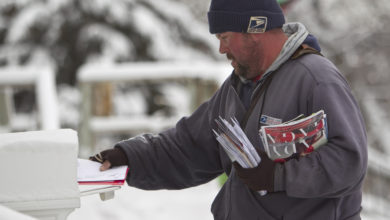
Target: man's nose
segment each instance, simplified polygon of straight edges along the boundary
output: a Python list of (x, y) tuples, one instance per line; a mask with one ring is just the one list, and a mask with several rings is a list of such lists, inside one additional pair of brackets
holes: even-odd
[(228, 51), (227, 47), (220, 41), (219, 50), (220, 53), (223, 54), (227, 53)]

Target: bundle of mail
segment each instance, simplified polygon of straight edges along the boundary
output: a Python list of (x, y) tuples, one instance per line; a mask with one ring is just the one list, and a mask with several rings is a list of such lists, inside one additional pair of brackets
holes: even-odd
[(327, 127), (326, 115), (323, 110), (321, 110), (307, 117), (295, 119), (278, 125), (262, 126), (259, 131), (260, 136), (267, 154), (269, 158), (275, 161), (282, 160), (290, 157), (293, 155), (304, 156), (310, 153), (319, 147), (327, 143), (327, 138), (328, 134)]
[[(257, 152), (248, 138), (241, 128), (237, 120), (234, 118), (231, 119), (231, 123), (221, 117), (220, 117), (214, 121), (216, 121), (218, 128), (218, 132), (213, 130), (217, 140), (221, 145), (231, 160), (231, 162), (236, 161), (244, 168), (250, 168), (257, 167), (261, 160), (261, 159)], [(259, 195), (265, 195), (267, 191), (259, 191)]]
[(237, 120), (234, 118), (231, 119), (231, 123), (221, 117), (215, 120), (218, 126), (218, 132), (213, 130), (217, 140), (221, 145), (231, 160), (232, 161), (236, 161), (244, 168), (249, 168), (256, 167), (260, 163), (261, 159), (253, 146), (241, 128)]

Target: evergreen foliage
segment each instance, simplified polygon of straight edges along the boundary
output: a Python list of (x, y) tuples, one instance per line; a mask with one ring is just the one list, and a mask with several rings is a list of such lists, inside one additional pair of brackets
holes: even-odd
[(207, 25), (197, 21), (188, 8), (183, 3), (171, 0), (118, 0), (114, 1), (106, 0), (2, 0), (0, 4), (0, 66), (21, 65), (50, 65), (56, 70), (58, 83), (64, 83), (74, 85), (76, 81), (76, 73), (79, 67), (86, 63), (95, 62), (123, 62), (185, 59), (215, 59), (217, 55), (207, 34)]

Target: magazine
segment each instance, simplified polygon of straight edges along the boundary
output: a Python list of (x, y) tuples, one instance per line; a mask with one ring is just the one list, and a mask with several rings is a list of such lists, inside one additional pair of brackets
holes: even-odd
[(262, 126), (259, 131), (260, 136), (266, 152), (270, 159), (281, 162), (290, 157), (296, 155), (300, 157), (308, 154), (319, 147), (327, 143), (328, 133), (326, 115), (323, 110), (321, 110), (307, 117), (297, 117), (296, 119), (278, 125)]

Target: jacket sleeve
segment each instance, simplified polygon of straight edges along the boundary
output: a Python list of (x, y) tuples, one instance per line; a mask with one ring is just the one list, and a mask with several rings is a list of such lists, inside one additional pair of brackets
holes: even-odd
[(115, 147), (119, 147), (123, 149), (128, 157), (130, 169), (127, 181), (129, 185), (146, 190), (163, 189), (181, 189), (201, 184), (212, 180), (223, 172), (219, 156), (219, 148), (211, 129), (212, 114), (217, 111), (218, 104), (216, 102), (220, 93), (217, 92), (209, 101), (204, 103), (189, 117), (185, 117), (178, 121), (175, 127), (155, 135), (149, 134), (142, 135), (117, 143)]
[(314, 85), (312, 93), (308, 97), (307, 103), (309, 112), (315, 112), (323, 109), (327, 115), (328, 129), (328, 143), (310, 154), (297, 160), (291, 160), (282, 165), (277, 165), (276, 172), (276, 177), (281, 177), (283, 178), (274, 180), (279, 182), (280, 189), (284, 189), (289, 196), (302, 198), (327, 197), (338, 197), (347, 195), (360, 190), (367, 168), (367, 148), (365, 126), (358, 106), (352, 95), (349, 87), (342, 77), (338, 82), (321, 82)]

